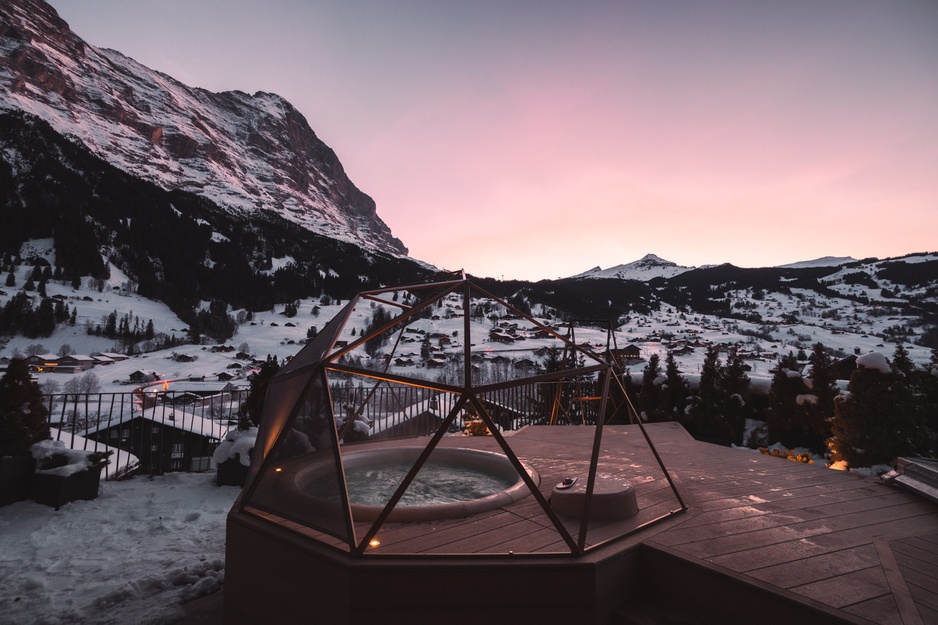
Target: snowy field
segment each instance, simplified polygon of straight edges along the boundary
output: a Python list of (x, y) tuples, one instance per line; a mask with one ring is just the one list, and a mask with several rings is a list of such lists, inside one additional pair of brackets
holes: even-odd
[(145, 625), (171, 623), (184, 615), (179, 603), (220, 590), (224, 576), (225, 518), (239, 491), (235, 486), (215, 487), (215, 472), (201, 473), (173, 473), (158, 477), (137, 477), (123, 482), (102, 482), (97, 500), (68, 503), (59, 510), (29, 501), (14, 503), (0, 509), (0, 625), (121, 624)]

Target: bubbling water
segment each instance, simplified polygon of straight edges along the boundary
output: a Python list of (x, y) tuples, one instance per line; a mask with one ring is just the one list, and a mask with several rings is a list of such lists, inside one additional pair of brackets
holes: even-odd
[[(420, 470), (397, 505), (403, 506), (429, 505), (477, 499), (508, 489), (515, 481), (502, 475), (494, 475), (479, 468), (428, 462)], [(346, 472), (346, 479), (350, 501), (355, 504), (382, 506), (388, 502), (411, 468), (411, 464), (404, 462), (391, 462), (374, 467), (357, 467)]]

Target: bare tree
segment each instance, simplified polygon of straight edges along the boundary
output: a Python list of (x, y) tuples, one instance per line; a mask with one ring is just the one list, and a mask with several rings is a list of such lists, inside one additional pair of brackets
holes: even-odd
[(40, 343), (32, 344), (25, 347), (24, 351), (27, 356), (33, 356), (45, 353), (46, 349), (44, 345)]

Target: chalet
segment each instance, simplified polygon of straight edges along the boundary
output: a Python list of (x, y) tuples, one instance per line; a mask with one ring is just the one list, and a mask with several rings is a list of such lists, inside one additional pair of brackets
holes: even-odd
[(397, 366), (409, 366), (414, 364), (413, 359), (408, 357), (399, 357), (394, 360), (394, 364)]
[(95, 359), (90, 356), (77, 354), (71, 354), (58, 358), (55, 370), (57, 372), (78, 373), (92, 368), (96, 363)]
[(535, 362), (529, 359), (521, 359), (513, 363), (514, 368), (518, 370), (533, 370), (537, 366)]
[(141, 473), (156, 474), (175, 471), (203, 471), (211, 469), (211, 457), (215, 447), (225, 437), (227, 426), (178, 410), (164, 408), (135, 412), (130, 416), (103, 422), (90, 429), (85, 437), (129, 452), (140, 459)]
[(146, 371), (142, 370), (136, 370), (129, 375), (128, 378), (130, 382), (140, 384), (154, 381), (159, 379), (160, 377), (155, 371), (149, 370)]
[(115, 364), (115, 360), (109, 357), (100, 354), (91, 356), (94, 361), (96, 366), (106, 366)]
[(637, 345), (631, 344), (623, 348), (616, 350), (611, 350), (616, 358), (626, 362), (641, 360), (641, 350)]
[(492, 341), (509, 344), (513, 343), (515, 339), (510, 335), (506, 332), (494, 330), (492, 330), (489, 335), (489, 339)]
[(58, 356), (54, 354), (39, 354), (27, 357), (27, 364), (31, 372), (37, 373), (54, 371), (58, 364)]
[(218, 381), (222, 382), (226, 382), (231, 380), (235, 377), (230, 373), (224, 371), (220, 373), (217, 376)]
[(849, 355), (842, 359), (836, 361), (831, 364), (834, 379), (841, 380), (849, 380), (853, 372), (857, 367), (856, 363), (857, 357), (856, 355)]
[(118, 362), (126, 360), (130, 357), (125, 354), (108, 352), (102, 352), (97, 356), (103, 356), (109, 358), (114, 362)]

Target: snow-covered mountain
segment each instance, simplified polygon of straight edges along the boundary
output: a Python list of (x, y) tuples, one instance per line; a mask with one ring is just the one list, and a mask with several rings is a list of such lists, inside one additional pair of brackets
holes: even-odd
[(778, 266), (781, 268), (797, 268), (826, 267), (836, 267), (857, 261), (851, 257), (841, 257), (825, 256), (817, 259), (792, 263)]
[(645, 281), (660, 277), (670, 278), (695, 268), (693, 267), (685, 267), (663, 259), (654, 254), (649, 253), (639, 260), (606, 269), (596, 267), (580, 274), (573, 276), (573, 278), (607, 278)]
[(0, 9), (0, 110), (20, 109), (44, 119), (59, 133), (77, 140), (96, 155), (126, 171), (169, 190), (187, 190), (206, 197), (230, 211), (244, 216), (270, 210), (313, 232), (402, 257), (408, 251), (376, 213), (375, 202), (349, 180), (336, 154), (317, 137), (301, 113), (279, 95), (261, 92), (251, 95), (237, 91), (217, 93), (187, 86), (169, 76), (150, 69), (116, 51), (93, 47), (74, 34), (51, 6), (40, 0), (3, 0)]

